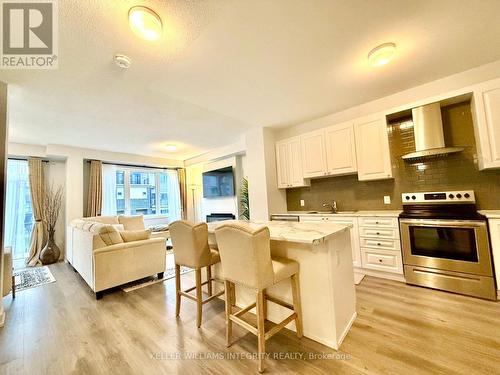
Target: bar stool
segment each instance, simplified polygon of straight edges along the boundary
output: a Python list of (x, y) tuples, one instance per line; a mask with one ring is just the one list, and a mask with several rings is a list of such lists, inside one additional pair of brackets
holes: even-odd
[[(175, 264), (176, 304), (176, 318), (180, 313), (181, 296), (194, 300), (197, 304), (197, 327), (201, 327), (202, 315), (202, 306), (206, 303), (224, 294), (224, 290), (215, 294), (212, 293), (212, 281), (219, 281), (212, 277), (211, 266), (220, 262), (220, 258), (219, 253), (215, 250), (210, 248), (208, 242), (208, 229), (206, 223), (195, 224), (188, 221), (183, 220), (170, 223), (169, 228), (173, 247)], [(181, 290), (180, 269), (181, 265), (195, 270), (195, 278), (196, 282), (195, 286), (183, 291)], [(206, 267), (207, 277), (207, 281), (201, 283), (201, 269)], [(208, 298), (204, 300), (202, 298), (202, 286), (207, 284)], [(189, 294), (192, 290), (196, 290), (196, 295)]]
[[(264, 372), (263, 362), (265, 354), (265, 341), (281, 330), (291, 321), (295, 320), (297, 336), (301, 338), (303, 333), (299, 281), (299, 264), (295, 261), (286, 258), (270, 257), (270, 235), (269, 228), (263, 226), (253, 229), (248, 224), (238, 223), (227, 223), (221, 225), (215, 230), (222, 266), (222, 270), (225, 286), (226, 339), (228, 348), (231, 344), (232, 328), (233, 322), (246, 329), (257, 336), (258, 340), (259, 364), (258, 368), (259, 372)], [(231, 290), (235, 283), (255, 290), (257, 301), (233, 314), (232, 309), (232, 303)], [(264, 325), (267, 313), (267, 300), (293, 310), (292, 314), (266, 332)], [(293, 301), (292, 305), (266, 294), (266, 288), (288, 278), (291, 279)], [(240, 318), (244, 314), (256, 306), (257, 327), (250, 324)]]

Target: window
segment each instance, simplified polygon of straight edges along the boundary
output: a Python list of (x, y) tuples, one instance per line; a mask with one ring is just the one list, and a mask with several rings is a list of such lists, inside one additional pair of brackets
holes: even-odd
[(29, 186), (29, 180), (28, 163), (24, 160), (13, 160), (9, 159), (7, 165), (6, 211), (5, 220), (5, 246), (12, 246), (12, 251), (13, 259), (24, 259), (28, 256), (28, 252), (31, 238), (31, 234), (34, 222)]
[[(171, 170), (162, 171), (146, 169), (138, 170), (134, 169), (122, 168), (118, 166), (114, 166), (109, 171), (104, 173), (112, 173), (112, 178), (108, 179), (104, 176), (105, 186), (103, 196), (103, 207), (112, 207), (108, 210), (114, 212), (103, 212), (103, 214), (152, 215), (162, 215), (167, 216), (172, 220), (180, 219), (180, 197), (177, 171)], [(106, 205), (108, 198), (116, 202), (116, 209), (114, 203), (110, 205)]]

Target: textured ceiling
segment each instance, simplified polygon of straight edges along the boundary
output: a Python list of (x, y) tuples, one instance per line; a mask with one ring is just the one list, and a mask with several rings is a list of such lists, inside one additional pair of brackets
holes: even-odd
[[(500, 0), (469, 1), (465, 0), (365, 0), (335, 1), (331, 0), (173, 1), (59, 0), (59, 69), (55, 71), (0, 71), (0, 79), (10, 84), (10, 141), (38, 144), (64, 144), (83, 147), (183, 159), (235, 141), (248, 127), (290, 125), (340, 110), (467, 69), (500, 59)], [(161, 15), (166, 30), (160, 42), (150, 43), (137, 38), (128, 27), (127, 14), (129, 7), (141, 4), (150, 6)], [(398, 57), (390, 65), (376, 69), (366, 65), (366, 54), (374, 45), (393, 40), (398, 46)], [(127, 72), (119, 69), (111, 62), (114, 53), (125, 53), (133, 59), (133, 65)], [(180, 145), (178, 152), (168, 153), (162, 147), (170, 142)]]

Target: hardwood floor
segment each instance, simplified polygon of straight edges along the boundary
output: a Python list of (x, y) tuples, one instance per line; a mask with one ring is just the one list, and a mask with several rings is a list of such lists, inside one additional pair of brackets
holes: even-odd
[[(106, 294), (102, 300), (96, 301), (86, 284), (67, 264), (60, 263), (50, 267), (58, 282), (19, 292), (13, 302), (10, 296), (4, 299), (7, 315), (6, 327), (0, 330), (0, 374), (137, 374), (141, 373), (170, 374), (240, 374), (257, 373), (257, 362), (250, 358), (223, 360), (206, 358), (210, 354), (219, 357), (229, 353), (246, 355), (257, 352), (256, 338), (238, 327), (233, 328), (234, 345), (226, 350), (225, 342), (224, 303), (218, 300), (204, 306), (202, 329), (196, 329), (196, 304), (183, 300), (180, 320), (175, 320), (175, 279), (128, 293), (119, 291)], [(268, 341), (267, 350), (272, 357), (266, 361), (266, 373), (337, 374), (500, 374), (500, 303), (481, 300), (407, 285), (367, 276), (356, 289), (359, 315), (338, 353), (306, 338), (297, 339), (294, 333), (284, 330)], [(199, 353), (200, 359), (173, 359), (180, 352)], [(183, 287), (195, 281), (192, 273), (183, 276)], [(280, 353), (288, 358), (272, 359)]]

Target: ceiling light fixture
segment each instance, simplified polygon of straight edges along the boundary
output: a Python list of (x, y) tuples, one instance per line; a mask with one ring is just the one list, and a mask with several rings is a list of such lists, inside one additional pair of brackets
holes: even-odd
[(159, 15), (149, 8), (142, 6), (135, 6), (130, 9), (128, 17), (130, 26), (136, 35), (144, 39), (149, 41), (153, 41), (157, 40), (161, 37), (162, 29), (162, 23), (161, 19)]
[(177, 151), (177, 146), (173, 145), (167, 145), (166, 144), (165, 149), (170, 152), (174, 152)]
[(391, 61), (395, 55), (396, 51), (396, 44), (391, 42), (389, 43), (385, 43), (378, 46), (372, 49), (368, 54), (368, 60), (371, 66), (375, 67), (385, 65)]

